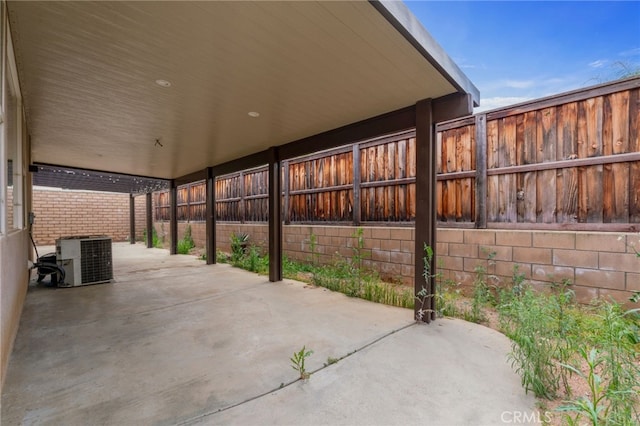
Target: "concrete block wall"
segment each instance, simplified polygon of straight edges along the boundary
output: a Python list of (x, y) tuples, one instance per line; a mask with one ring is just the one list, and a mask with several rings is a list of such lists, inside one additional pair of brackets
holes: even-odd
[(33, 187), (33, 204), (32, 209), (36, 216), (33, 232), (34, 239), (38, 245), (49, 245), (54, 244), (56, 239), (65, 236), (94, 235), (106, 235), (112, 237), (114, 241), (127, 241), (129, 237), (129, 194), (107, 193), (88, 191), (65, 190), (49, 188)]
[[(523, 231), (438, 229), (437, 253), (443, 277), (468, 286), (472, 285), (475, 268), (479, 265), (485, 267), (488, 273), (495, 275), (504, 283), (511, 284), (515, 265), (535, 287), (543, 290), (565, 279), (571, 281), (578, 300), (586, 303), (596, 297), (610, 297), (624, 303), (636, 291), (640, 291), (640, 261), (634, 250), (640, 250), (640, 235), (629, 233), (607, 233), (560, 231)], [(489, 253), (494, 253), (492, 261), (488, 261)]]
[[(364, 267), (377, 271), (384, 280), (413, 285), (413, 251), (414, 229), (406, 227), (363, 227), (363, 247), (360, 253)], [(329, 264), (344, 258), (351, 258), (358, 245), (357, 228), (349, 226), (299, 225), (285, 225), (283, 231), (283, 253), (291, 259), (302, 261), (315, 261), (321, 264)], [(230, 251), (230, 238), (233, 233), (248, 233), (251, 241), (266, 250), (268, 243), (268, 227), (263, 224), (217, 224), (217, 247), (223, 251)], [(312, 244), (312, 234), (314, 237), (316, 243)], [(313, 245), (315, 254), (311, 254)]]

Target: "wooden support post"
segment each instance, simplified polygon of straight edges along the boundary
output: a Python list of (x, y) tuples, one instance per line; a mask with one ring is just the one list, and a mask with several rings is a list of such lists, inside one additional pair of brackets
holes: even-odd
[(487, 143), (486, 120), (486, 114), (481, 114), (476, 116), (475, 120), (476, 142), (476, 159), (475, 194), (476, 198), (475, 203), (475, 227), (483, 229), (487, 228)]
[(206, 260), (207, 264), (216, 264), (216, 224), (215, 181), (215, 177), (213, 174), (213, 169), (210, 167), (207, 168), (206, 189), (206, 238)]
[(290, 224), (289, 203), (290, 180), (289, 173), (289, 161), (287, 160), (282, 162), (283, 170), (283, 189), (284, 195), (283, 206), (283, 210), (284, 224), (288, 225)]
[(136, 240), (135, 229), (135, 198), (133, 194), (130, 194), (130, 219), (129, 217), (130, 223), (130, 244), (135, 244)]
[(147, 248), (153, 248), (153, 222), (152, 199), (152, 193), (147, 193), (146, 196), (146, 240)]
[(282, 235), (281, 198), (282, 194), (281, 181), (281, 171), (279, 155), (277, 146), (269, 149), (269, 169), (268, 206), (269, 213), (268, 218), (269, 240), (269, 281), (274, 282), (282, 280)]
[(352, 157), (353, 165), (353, 207), (352, 205), (353, 222), (354, 226), (359, 226), (361, 222), (361, 203), (360, 198), (361, 184), (360, 151), (360, 145), (361, 144), (357, 143), (353, 145)]
[(177, 187), (176, 183), (173, 179), (170, 185), (169, 196), (169, 200), (170, 204), (169, 208), (170, 224), (170, 254), (173, 255), (177, 254), (177, 237), (178, 233), (177, 218)]
[(417, 320), (420, 311), (425, 312), (421, 316), (421, 320), (428, 323), (435, 318), (435, 286), (434, 279), (429, 279), (426, 283), (423, 273), (425, 267), (424, 260), (424, 245), (430, 246), (433, 251), (433, 255), (429, 267), (430, 275), (435, 274), (436, 231), (436, 199), (435, 195), (436, 183), (436, 157), (435, 128), (432, 116), (432, 101), (428, 99), (416, 103), (416, 207), (415, 230), (415, 288), (416, 296), (425, 289), (427, 297), (421, 296), (416, 302), (414, 312)]

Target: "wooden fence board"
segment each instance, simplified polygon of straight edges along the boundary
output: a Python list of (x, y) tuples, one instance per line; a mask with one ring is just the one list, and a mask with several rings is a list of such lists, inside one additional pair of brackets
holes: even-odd
[[(522, 173), (521, 182), (521, 188), (524, 193), (523, 202), (523, 222), (537, 222), (537, 189), (536, 182), (537, 174), (534, 172)], [(532, 164), (536, 163), (537, 119), (537, 115), (535, 111), (531, 111), (524, 114), (522, 123), (523, 127), (523, 164)]]
[[(516, 165), (516, 140), (517, 132), (515, 115), (498, 120), (498, 163), (499, 167), (506, 167)], [(500, 222), (517, 222), (517, 210), (516, 212), (517, 199), (516, 176), (512, 174), (498, 176), (499, 211), (498, 216)]]
[[(487, 147), (487, 170), (500, 168), (498, 150), (499, 152), (499, 125), (498, 120), (491, 120), (486, 123)], [(500, 221), (500, 217), (499, 176), (487, 176), (487, 222), (496, 222)]]
[[(536, 221), (543, 223), (554, 223), (556, 220), (556, 191), (550, 188), (556, 188), (556, 172), (552, 170), (537, 171), (536, 182)], [(537, 143), (537, 162), (542, 163), (556, 160), (556, 147), (557, 143), (556, 132), (557, 127), (556, 118), (556, 107), (550, 107), (537, 112), (538, 116)]]
[[(590, 157), (600, 156), (603, 152), (603, 99), (601, 96), (584, 101), (586, 112), (586, 137), (587, 155)], [(603, 166), (599, 165), (597, 166), (591, 166), (586, 168), (586, 188), (581, 188), (581, 190), (586, 190), (586, 222), (593, 223), (603, 222)]]
[[(626, 223), (629, 218), (629, 180), (630, 166), (626, 162), (603, 165), (603, 222), (608, 223)], [(629, 145), (629, 92), (622, 92), (609, 95), (604, 100), (603, 135), (603, 147), (604, 155), (622, 154), (628, 153)]]
[[(557, 171), (556, 176), (557, 213), (556, 218), (558, 223), (573, 223), (577, 222), (577, 168), (573, 167), (567, 167)], [(577, 103), (573, 102), (561, 106), (558, 110), (557, 122), (558, 124), (556, 160), (569, 160), (577, 158)]]

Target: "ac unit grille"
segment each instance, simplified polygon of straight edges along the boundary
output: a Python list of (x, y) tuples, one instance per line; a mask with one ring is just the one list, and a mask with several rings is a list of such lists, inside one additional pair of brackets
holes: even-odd
[(81, 279), (82, 283), (93, 283), (112, 280), (113, 275), (111, 239), (96, 239), (94, 240), (81, 240)]

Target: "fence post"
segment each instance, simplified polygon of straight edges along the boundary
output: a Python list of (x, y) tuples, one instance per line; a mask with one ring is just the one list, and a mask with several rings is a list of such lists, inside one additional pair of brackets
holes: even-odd
[(352, 152), (353, 172), (353, 204), (352, 208), (353, 222), (354, 226), (359, 226), (361, 222), (361, 210), (360, 191), (361, 179), (360, 156), (360, 143), (354, 143)]
[(476, 163), (475, 192), (476, 196), (475, 211), (475, 227), (481, 229), (486, 229), (487, 225), (487, 144), (486, 121), (486, 114), (481, 114), (476, 116), (475, 121), (476, 143)]

